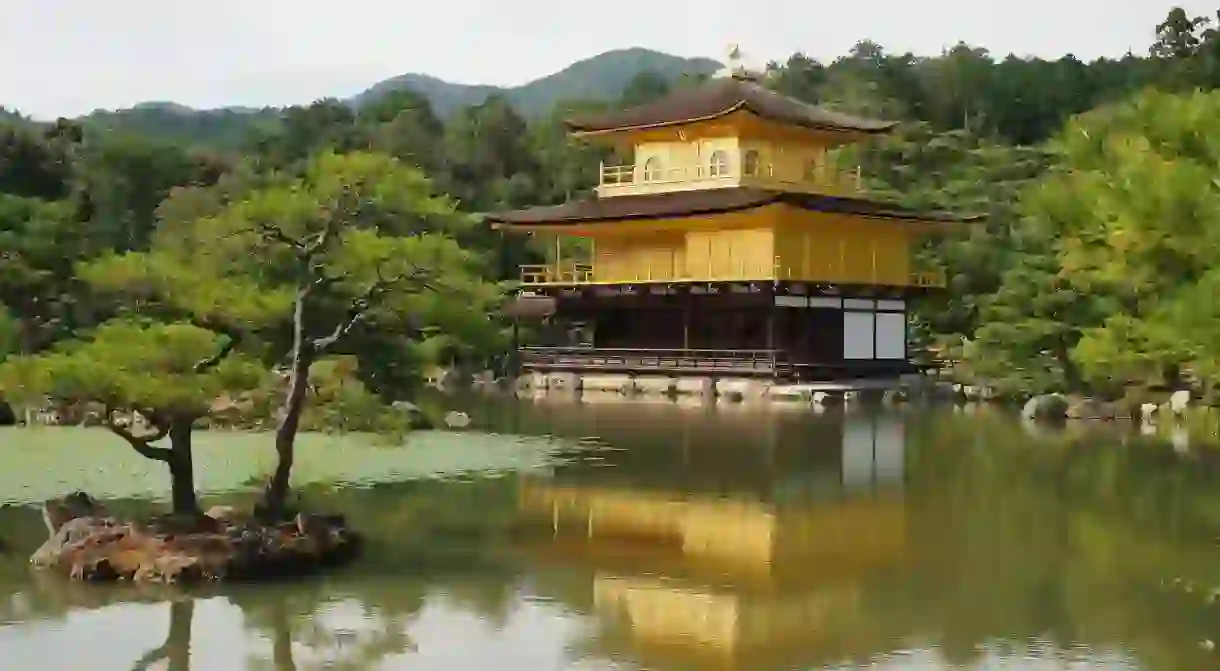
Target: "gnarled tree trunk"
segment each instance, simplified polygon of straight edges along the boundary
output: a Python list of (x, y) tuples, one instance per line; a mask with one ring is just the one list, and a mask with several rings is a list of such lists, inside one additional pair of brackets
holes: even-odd
[(170, 469), (173, 511), (174, 515), (195, 516), (201, 513), (194, 485), (192, 442), (192, 431), (193, 421), (188, 419), (178, 419), (171, 423), (169, 431), (170, 446), (167, 464)]
[[(183, 516), (198, 516), (200, 511), (194, 485), (192, 444), (193, 416), (147, 417), (156, 427), (156, 432), (139, 436), (116, 420), (114, 410), (108, 408), (105, 415), (107, 427), (114, 433), (126, 440), (135, 451), (146, 458), (165, 463), (170, 472), (173, 514)], [(168, 436), (170, 440), (170, 447), (157, 447), (152, 444)]]
[(299, 295), (294, 312), (294, 338), (289, 386), (285, 399), (275, 437), (277, 460), (276, 469), (265, 487), (262, 498), (256, 510), (258, 515), (268, 521), (277, 521), (285, 516), (291, 472), (294, 463), (295, 443), (306, 401), (309, 373), (315, 354), (312, 344), (306, 339), (304, 331), (304, 297)]

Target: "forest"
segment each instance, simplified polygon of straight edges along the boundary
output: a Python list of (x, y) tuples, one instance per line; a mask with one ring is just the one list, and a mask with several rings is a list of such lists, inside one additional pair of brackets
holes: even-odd
[[(250, 115), (230, 113), (178, 130), (172, 109), (148, 109), (118, 128), (100, 115), (43, 123), (0, 108), (0, 387), (13, 405), (27, 395), (101, 404), (108, 420), (135, 411), (153, 424), (147, 437), (112, 423), (135, 447), (216, 413), (217, 396), (268, 405), (267, 376), (285, 379), (296, 419), (288, 432), (337, 420), (364, 429), (386, 421), (383, 404), (411, 398), (428, 363), (460, 359), (497, 367), (508, 347), (506, 325), (492, 316), (521, 264), (543, 253), (482, 225), (477, 213), (588, 197), (604, 150), (567, 139), (560, 120), (574, 112), (646, 102), (707, 76), (707, 72), (667, 71), (640, 70), (618, 92), (561, 101), (545, 114), (494, 92), (479, 104), (438, 111), (426, 95), (402, 88), (351, 101), (327, 100)], [(986, 213), (987, 224), (930, 241), (925, 252), (948, 270), (950, 292), (922, 304), (913, 336), (922, 346), (961, 363), (959, 369), (1016, 396), (1055, 390), (1115, 394), (1129, 387), (1191, 384), (1203, 390), (1220, 375), (1220, 331), (1214, 330), (1220, 274), (1210, 264), (1220, 245), (1220, 101), (1220, 15), (1194, 17), (1176, 8), (1149, 33), (1149, 52), (1095, 60), (1001, 57), (964, 42), (934, 57), (891, 53), (867, 39), (827, 64), (798, 53), (768, 65), (762, 81), (782, 93), (841, 111), (903, 121), (895, 135), (860, 147), (848, 159), (862, 166), (871, 191), (912, 205)], [(308, 393), (328, 402), (304, 405)]]

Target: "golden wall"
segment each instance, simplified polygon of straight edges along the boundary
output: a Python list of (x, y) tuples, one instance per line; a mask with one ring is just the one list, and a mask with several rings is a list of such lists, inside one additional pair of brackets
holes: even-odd
[(628, 236), (613, 235), (594, 238), (593, 259), (596, 280), (600, 282), (652, 281), (679, 280), (685, 276), (686, 260), (686, 237), (682, 232), (668, 231), (650, 231)]
[(566, 234), (591, 240), (594, 285), (676, 280), (715, 281), (787, 280), (908, 286), (914, 283), (909, 251), (915, 237), (908, 223), (812, 212), (781, 205), (770, 205), (749, 211), (683, 218), (581, 226), (564, 228)]
[(772, 277), (774, 272), (773, 231), (768, 228), (737, 230), (692, 231), (686, 234), (686, 277), (701, 280), (706, 279), (710, 281), (728, 279), (746, 280)]
[(744, 280), (768, 278), (773, 275), (775, 262), (773, 236), (776, 206), (769, 206), (750, 211), (676, 219), (646, 220), (565, 228), (565, 233), (591, 240), (594, 283), (605, 284), (674, 280)]
[(899, 221), (878, 220), (789, 209), (783, 215), (776, 233), (776, 251), (780, 279), (905, 286), (912, 283), (910, 225)]

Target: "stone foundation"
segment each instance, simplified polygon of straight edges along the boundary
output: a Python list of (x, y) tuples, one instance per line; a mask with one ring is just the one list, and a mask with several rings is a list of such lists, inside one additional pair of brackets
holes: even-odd
[(627, 375), (586, 375), (579, 381), (579, 388), (584, 392), (611, 392), (627, 394), (634, 391), (633, 380)]
[(587, 374), (563, 373), (527, 373), (516, 379), (515, 387), (519, 397), (540, 399), (565, 396), (589, 402), (614, 402), (626, 400), (669, 400), (685, 405), (782, 403), (789, 405), (838, 406), (846, 402), (874, 404), (900, 405), (912, 398), (932, 396), (930, 392), (919, 385), (919, 380), (875, 380), (841, 384), (777, 384), (765, 379), (738, 377), (639, 375), (592, 373)]
[(716, 392), (716, 382), (713, 378), (707, 377), (682, 377), (675, 380), (675, 393), (679, 395), (709, 397), (715, 396)]
[(677, 378), (662, 376), (640, 376), (633, 379), (635, 393), (647, 396), (668, 396), (676, 393)]

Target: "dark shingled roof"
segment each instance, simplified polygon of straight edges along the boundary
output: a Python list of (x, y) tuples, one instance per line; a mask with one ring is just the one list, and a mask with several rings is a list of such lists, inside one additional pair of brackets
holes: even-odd
[(647, 195), (619, 196), (572, 202), (566, 204), (487, 214), (484, 218), (494, 224), (510, 225), (556, 225), (589, 222), (680, 217), (745, 210), (773, 203), (784, 203), (811, 211), (857, 215), (872, 218), (913, 220), (943, 223), (964, 223), (982, 220), (983, 216), (961, 216), (945, 212), (913, 210), (894, 203), (831, 195), (786, 192), (744, 187), (681, 191)]
[(877, 134), (889, 132), (898, 122), (870, 120), (836, 112), (784, 96), (747, 79), (730, 77), (713, 79), (694, 87), (680, 88), (660, 100), (622, 111), (569, 119), (564, 122), (571, 132), (586, 133), (674, 125), (715, 118), (743, 109), (763, 118), (813, 129)]

